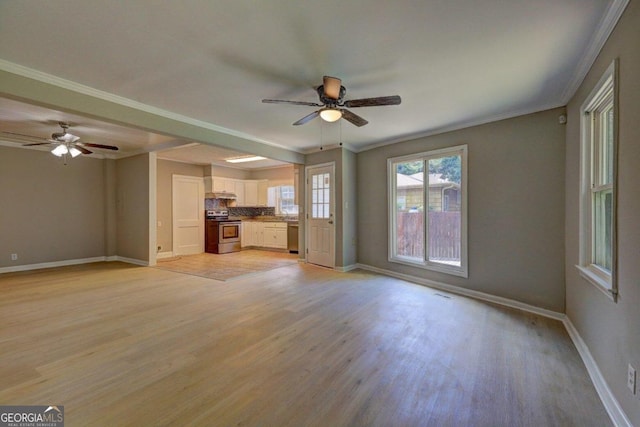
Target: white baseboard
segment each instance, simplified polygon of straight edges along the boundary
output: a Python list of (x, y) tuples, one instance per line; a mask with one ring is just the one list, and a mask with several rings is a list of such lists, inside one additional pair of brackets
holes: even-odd
[(118, 256), (115, 257), (115, 261), (119, 261), (131, 264), (142, 266), (148, 266), (150, 265), (149, 261), (140, 260), (136, 259)]
[(379, 268), (364, 264), (356, 264), (356, 268), (360, 268), (366, 270), (408, 281), (448, 292), (513, 308), (558, 320), (563, 321), (566, 316), (562, 313), (538, 307), (518, 301), (481, 292), (439, 282), (414, 276)]
[(105, 261), (105, 257), (90, 257), (92, 258), (75, 259), (41, 263), (21, 265), (8, 267), (4, 267), (0, 268), (0, 273), (14, 272), (27, 271), (41, 269), (58, 267), (63, 266), (76, 265), (96, 262)]
[(345, 266), (340, 266), (333, 268), (336, 270), (342, 272), (348, 272), (358, 268), (358, 265), (356, 264), (353, 264)]
[(175, 255), (173, 255), (173, 251), (169, 251), (167, 252), (158, 252), (156, 256), (156, 259), (162, 259), (171, 258)]
[(620, 427), (633, 427), (626, 415), (611, 391), (590, 352), (586, 344), (569, 318), (565, 316), (563, 322), (567, 331), (578, 351), (586, 367), (592, 381), (600, 398), (614, 425)]
[(137, 265), (145, 266), (149, 265), (148, 261), (139, 260), (135, 259), (117, 256), (102, 256), (98, 257), (93, 257), (89, 258), (65, 260), (50, 262), (32, 264), (28, 264), (8, 267), (0, 267), (0, 274), (3, 273), (27, 271), (49, 268), (84, 264), (97, 262), (110, 261), (119, 261)]

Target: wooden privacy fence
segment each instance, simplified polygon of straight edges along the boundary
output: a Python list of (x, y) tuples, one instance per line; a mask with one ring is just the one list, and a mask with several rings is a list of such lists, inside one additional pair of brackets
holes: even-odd
[[(440, 261), (460, 261), (461, 223), (460, 212), (446, 212), (430, 211), (429, 216), (429, 231), (428, 235), (429, 243), (429, 260)], [(397, 212), (397, 255), (422, 258), (424, 253), (424, 243), (423, 212)]]

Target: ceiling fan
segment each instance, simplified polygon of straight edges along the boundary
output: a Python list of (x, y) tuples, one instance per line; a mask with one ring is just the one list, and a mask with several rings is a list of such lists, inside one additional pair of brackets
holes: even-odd
[(399, 105), (402, 99), (398, 95), (379, 97), (350, 100), (343, 100), (347, 90), (341, 83), (341, 79), (324, 75), (322, 84), (316, 89), (321, 103), (270, 99), (263, 99), (262, 103), (288, 104), (321, 107), (323, 107), (293, 123), (293, 125), (301, 125), (306, 123), (319, 116), (326, 121), (333, 122), (342, 118), (359, 127), (366, 125), (368, 121), (344, 107), (350, 108), (395, 105)]
[(87, 155), (93, 152), (86, 147), (118, 151), (118, 147), (108, 145), (85, 142), (81, 141), (79, 137), (68, 132), (69, 123), (65, 122), (57, 122), (62, 129), (62, 132), (53, 132), (50, 139), (17, 133), (5, 131), (0, 132), (3, 134), (10, 135), (21, 139), (33, 141), (34, 142), (23, 143), (22, 146), (55, 145), (51, 153), (59, 157), (64, 157), (68, 154), (75, 157), (81, 154)]

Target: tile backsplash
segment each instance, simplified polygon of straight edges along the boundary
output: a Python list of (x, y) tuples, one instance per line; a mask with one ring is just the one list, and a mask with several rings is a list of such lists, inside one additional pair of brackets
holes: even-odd
[(222, 209), (229, 209), (229, 216), (245, 216), (249, 217), (260, 216), (275, 216), (275, 207), (229, 207), (226, 199), (205, 198), (205, 210)]
[(262, 216), (275, 216), (275, 207), (229, 207), (229, 216), (245, 216), (249, 217)]

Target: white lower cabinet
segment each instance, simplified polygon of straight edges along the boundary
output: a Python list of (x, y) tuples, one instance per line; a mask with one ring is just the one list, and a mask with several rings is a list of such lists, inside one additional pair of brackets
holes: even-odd
[(287, 222), (271, 222), (249, 221), (242, 221), (241, 247), (251, 246), (282, 249), (287, 249)]
[(287, 247), (287, 223), (283, 222), (282, 223), (276, 222), (265, 223), (264, 232), (264, 245), (271, 248), (286, 249)]

